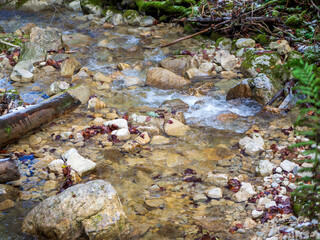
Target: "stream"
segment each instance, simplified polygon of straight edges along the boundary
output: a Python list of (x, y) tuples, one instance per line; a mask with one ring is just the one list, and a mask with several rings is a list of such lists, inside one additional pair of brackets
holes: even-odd
[[(211, 184), (207, 177), (209, 172), (223, 174), (245, 180), (252, 179), (255, 174), (254, 158), (242, 157), (236, 146), (238, 142), (252, 125), (267, 126), (274, 116), (259, 114), (261, 107), (257, 102), (247, 99), (226, 100), (226, 93), (230, 87), (241, 81), (241, 78), (224, 79), (218, 75), (211, 79), (205, 80), (215, 82), (215, 88), (202, 96), (191, 95), (178, 90), (163, 90), (146, 86), (126, 87), (123, 81), (112, 82), (110, 91), (96, 88), (93, 82), (87, 82), (97, 96), (107, 104), (107, 108), (120, 116), (125, 113), (132, 114), (159, 107), (166, 100), (179, 99), (191, 106), (184, 114), (187, 123), (191, 128), (188, 134), (182, 137), (169, 137), (169, 144), (149, 145), (140, 151), (132, 153), (120, 152), (120, 143), (110, 146), (101, 147), (93, 137), (83, 144), (75, 144), (65, 140), (58, 140), (53, 137), (77, 127), (90, 126), (93, 117), (103, 117), (106, 112), (89, 110), (83, 105), (71, 113), (58, 119), (35, 134), (20, 140), (18, 144), (10, 146), (7, 152), (16, 152), (35, 153), (36, 160), (21, 166), (22, 177), (20, 187), (26, 197), (18, 202), (13, 208), (0, 212), (0, 239), (40, 239), (20, 233), (20, 228), (23, 218), (38, 202), (56, 193), (43, 191), (43, 187), (47, 178), (36, 175), (53, 159), (57, 158), (70, 147), (75, 147), (81, 155), (97, 163), (97, 171), (83, 178), (84, 182), (95, 179), (103, 179), (109, 182), (116, 188), (132, 228), (131, 239), (193, 239), (192, 235), (202, 230), (200, 226), (213, 230), (220, 239), (246, 239), (254, 234), (249, 230), (231, 235), (228, 231), (233, 222), (245, 218), (248, 210), (244, 204), (235, 202), (231, 198), (232, 193), (223, 187), (224, 198), (217, 200), (203, 197), (203, 193)], [(13, 32), (27, 23), (34, 22), (40, 27), (50, 26), (62, 29), (64, 35), (79, 33), (92, 37), (93, 41), (85, 45), (69, 49), (76, 52), (72, 55), (81, 62), (82, 66), (94, 71), (109, 75), (116, 72), (118, 63), (126, 63), (132, 66), (143, 66), (156, 67), (159, 62), (179, 50), (184, 49), (194, 52), (213, 43), (210, 39), (193, 38), (165, 48), (159, 48), (164, 39), (169, 42), (185, 35), (182, 28), (172, 24), (161, 24), (149, 27), (118, 26), (113, 29), (106, 30), (92, 21), (86, 20), (86, 16), (69, 12), (59, 13), (45, 12), (37, 14), (19, 11), (6, 11), (0, 10), (0, 24), (8, 32)], [(43, 97), (53, 81), (62, 80), (71, 83), (71, 79), (52, 74), (39, 79), (32, 83), (16, 83), (8, 81), (8, 77), (0, 78), (0, 88), (16, 89), (26, 103), (44, 101)], [(130, 69), (122, 71), (125, 77), (136, 77), (145, 82), (147, 67)], [(219, 153), (222, 160), (216, 161), (213, 156), (220, 149), (227, 149), (236, 155), (231, 159), (223, 157), (229, 153)], [(194, 175), (201, 180), (194, 182), (185, 181), (187, 169), (192, 169)], [(140, 33), (150, 31), (162, 37), (149, 39), (140, 38)], [(237, 119), (220, 119), (221, 114), (237, 114)], [(107, 38), (107, 48), (99, 47), (97, 43)], [(153, 206), (144, 202), (151, 199), (156, 200)], [(28, 174), (32, 170), (34, 174)]]

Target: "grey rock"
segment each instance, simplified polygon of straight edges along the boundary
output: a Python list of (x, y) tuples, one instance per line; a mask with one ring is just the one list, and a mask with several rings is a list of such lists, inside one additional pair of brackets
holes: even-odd
[(116, 191), (111, 184), (102, 180), (97, 180), (82, 184), (78, 184), (67, 189), (58, 195), (53, 196), (46, 199), (30, 211), (23, 221), (22, 230), (23, 232), (52, 239), (60, 239), (73, 240), (77, 239), (81, 236), (85, 235), (90, 239), (119, 239), (119, 236), (127, 230), (127, 219)]
[(55, 28), (49, 28), (51, 27), (43, 28), (35, 27), (31, 29), (30, 38), (30, 42), (39, 44), (45, 51), (52, 50), (58, 50), (62, 48), (63, 46), (62, 38), (62, 34), (60, 30)]

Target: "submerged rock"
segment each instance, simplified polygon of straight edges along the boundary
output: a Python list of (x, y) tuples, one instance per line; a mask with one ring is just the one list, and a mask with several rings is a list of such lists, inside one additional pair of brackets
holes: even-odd
[(190, 127), (186, 125), (185, 125), (179, 121), (175, 119), (171, 118), (165, 123), (164, 128), (165, 132), (170, 136), (184, 136), (189, 129), (190, 131)]
[(184, 78), (168, 70), (161, 68), (157, 67), (152, 69), (147, 72), (146, 83), (147, 85), (163, 89), (180, 89), (187, 85), (191, 84), (191, 81)]
[(181, 76), (184, 76), (186, 72), (189, 68), (190, 66), (190, 62), (191, 56), (177, 56), (175, 57), (171, 57), (163, 59), (160, 63), (160, 66), (177, 74)]
[(83, 157), (78, 153), (76, 149), (72, 148), (63, 154), (63, 156), (66, 160), (67, 158), (67, 165), (70, 165), (72, 169), (76, 171), (79, 175), (81, 177), (89, 173), (95, 169), (97, 164), (92, 161)]
[(242, 148), (244, 148), (245, 153), (251, 156), (253, 156), (257, 154), (261, 151), (264, 150), (264, 141), (260, 134), (258, 133), (254, 133), (252, 137), (252, 138), (247, 136), (240, 140), (239, 143)]
[(47, 198), (37, 206), (30, 211), (23, 221), (22, 230), (23, 232), (52, 239), (78, 239), (81, 237), (86, 237), (90, 239), (119, 239), (121, 235), (127, 230), (127, 219), (116, 191), (111, 184), (102, 180), (97, 180), (82, 184), (78, 184), (67, 189), (60, 194)]

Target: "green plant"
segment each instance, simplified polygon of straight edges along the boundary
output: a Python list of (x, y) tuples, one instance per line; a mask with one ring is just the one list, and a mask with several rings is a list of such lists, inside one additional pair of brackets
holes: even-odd
[(302, 127), (303, 131), (297, 131), (297, 133), (309, 139), (310, 140), (297, 143), (291, 147), (304, 147), (306, 150), (302, 153), (306, 156), (301, 162), (303, 163), (303, 167), (299, 171), (301, 176), (296, 180), (299, 184), (296, 190), (292, 194), (295, 213), (299, 215), (308, 217), (310, 221), (314, 220), (310, 226), (311, 230), (320, 230), (320, 78), (315, 75), (315, 65), (310, 65), (300, 60), (293, 60), (290, 65), (293, 69), (292, 73), (295, 78), (299, 80), (296, 89), (298, 94), (303, 98), (297, 101), (300, 106), (300, 112), (294, 126)]

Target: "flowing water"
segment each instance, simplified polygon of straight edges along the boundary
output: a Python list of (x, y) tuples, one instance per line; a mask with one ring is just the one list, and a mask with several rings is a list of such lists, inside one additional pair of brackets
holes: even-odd
[[(241, 79), (226, 80), (218, 77), (214, 79), (216, 88), (205, 96), (192, 96), (177, 90), (161, 90), (145, 86), (126, 88), (121, 81), (113, 84), (110, 92), (96, 91), (97, 95), (106, 102), (109, 108), (116, 108), (121, 113), (127, 112), (134, 113), (142, 106), (155, 108), (160, 106), (165, 100), (180, 99), (189, 104), (190, 108), (185, 114), (186, 121), (193, 129), (184, 137), (178, 138), (170, 137), (170, 144), (149, 146), (136, 153), (125, 153), (119, 150), (120, 143), (110, 147), (101, 148), (96, 140), (92, 139), (77, 148), (80, 154), (98, 163), (98, 171), (83, 180), (104, 179), (112, 183), (118, 192), (132, 227), (131, 239), (189, 239), (205, 225), (223, 239), (243, 239), (250, 235), (250, 231), (235, 238), (227, 232), (233, 221), (242, 219), (245, 215), (245, 205), (231, 201), (229, 190), (224, 189), (224, 198), (218, 201), (209, 199), (201, 201), (194, 200), (196, 195), (202, 193), (211, 183), (205, 182), (196, 183), (184, 181), (185, 169), (191, 169), (196, 172), (196, 176), (204, 180), (209, 172), (229, 174), (234, 177), (243, 174), (249, 178), (255, 174), (251, 163), (239, 157), (226, 161), (212, 161), (210, 153), (218, 144), (222, 144), (236, 153), (233, 147), (252, 124), (267, 122), (267, 118), (254, 117), (262, 106), (251, 100), (240, 100), (226, 101), (226, 91)], [(159, 48), (164, 38), (168, 43), (182, 36), (182, 29), (173, 25), (161, 25), (143, 28), (123, 26), (107, 30), (88, 21), (79, 21), (79, 15), (68, 13), (56, 13), (54, 18), (51, 13), (34, 14), (16, 11), (0, 11), (0, 24), (8, 32), (12, 32), (29, 22), (33, 22), (42, 27), (50, 26), (62, 29), (64, 34), (82, 33), (91, 36), (95, 40), (86, 46), (69, 49), (76, 51), (74, 55), (83, 65), (93, 71), (99, 71), (107, 75), (116, 71), (115, 66), (119, 63), (127, 63), (133, 66), (142, 63), (149, 66), (156, 66), (160, 61), (176, 51), (185, 48), (191, 51), (197, 51), (201, 46), (213, 44), (209, 39), (190, 39), (167, 48)], [(73, 127), (90, 125), (91, 117), (84, 105), (72, 113), (59, 119), (34, 135), (41, 139), (37, 145), (32, 145), (29, 138), (23, 139), (9, 150), (35, 152), (41, 162), (49, 152), (56, 158), (67, 149), (74, 147), (73, 143), (52, 140), (52, 134), (70, 131)], [(39, 198), (27, 201), (20, 201), (15, 208), (4, 211), (0, 217), (0, 239), (34, 239), (21, 234), (19, 228), (24, 215), (40, 200), (46, 197), (42, 194), (43, 181), (37, 178), (31, 187), (22, 186), (21, 190), (40, 194)], [(43, 101), (42, 96), (53, 81), (62, 80), (71, 81), (54, 75), (42, 78), (33, 83), (20, 84), (9, 82), (7, 78), (0, 79), (0, 87), (18, 90), (25, 102)], [(122, 72), (127, 76), (138, 77), (145, 82), (145, 70), (126, 70)], [(240, 116), (234, 121), (222, 121), (217, 118), (224, 113), (234, 113)], [(162, 37), (147, 40), (140, 37), (140, 32), (152, 31)], [(145, 199), (160, 199), (162, 203), (155, 207), (145, 205)], [(106, 38), (108, 42), (107, 48), (97, 47), (98, 42)], [(34, 91), (36, 85), (40, 90)]]

